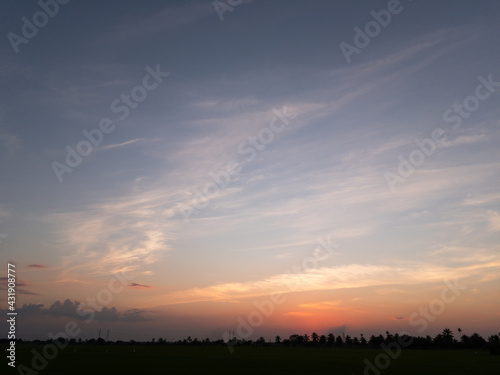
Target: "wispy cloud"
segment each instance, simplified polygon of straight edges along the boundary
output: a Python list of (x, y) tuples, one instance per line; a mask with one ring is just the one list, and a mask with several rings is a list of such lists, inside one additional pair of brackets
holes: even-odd
[(490, 230), (494, 232), (499, 232), (500, 230), (500, 215), (498, 212), (490, 211), (489, 210), (488, 214), (490, 226)]
[(318, 290), (329, 290), (398, 284), (412, 285), (456, 279), (480, 274), (488, 270), (495, 270), (500, 269), (500, 259), (486, 263), (455, 268), (442, 267), (434, 264), (406, 265), (407, 266), (369, 265), (353, 264), (327, 268), (311, 269), (301, 273), (294, 274), (290, 273), (277, 275), (263, 280), (243, 283), (228, 283), (170, 293), (164, 296), (172, 303), (181, 303), (205, 301), (234, 301), (242, 299), (277, 293), (300, 292)]
[(10, 212), (4, 208), (2, 204), (0, 204), (0, 223), (4, 222), (4, 221), (11, 216)]
[(152, 288), (151, 286), (142, 284), (135, 283), (132, 283), (128, 284), (129, 289), (130, 288), (139, 289), (147, 288), (145, 289)]
[(23, 148), (23, 144), (18, 136), (12, 133), (3, 131), (0, 128), (0, 143), (3, 147), (0, 149), (6, 150), (7, 156), (11, 158), (17, 155)]
[(339, 308), (342, 304), (342, 300), (337, 300), (335, 301), (323, 301), (314, 303), (300, 304), (297, 306), (299, 307), (307, 309), (329, 310)]
[[(16, 293), (26, 295), (35, 296), (40, 294), (38, 293), (37, 293), (25, 288), (25, 287), (29, 286), (28, 285), (25, 281), (18, 279), (16, 281)], [(8, 277), (0, 277), (0, 290), (7, 290), (8, 288)]]
[(155, 191), (132, 193), (123, 197), (109, 200), (92, 206), (91, 210), (52, 214), (43, 220), (53, 226), (57, 241), (56, 245), (64, 249), (63, 264), (64, 273), (68, 275), (83, 273), (94, 275), (107, 275), (119, 272), (147, 272), (147, 265), (152, 263), (170, 250), (169, 240), (173, 239), (174, 223), (166, 226), (165, 221), (173, 215), (172, 208), (169, 209), (172, 197), (167, 192)]
[(168, 30), (179, 28), (193, 23), (202, 18), (212, 15), (214, 11), (212, 4), (208, 3), (191, 2), (176, 6), (171, 4), (160, 11), (153, 14), (138, 17), (134, 15), (135, 18), (128, 18), (124, 17), (123, 21), (117, 25), (100, 40), (104, 43), (123, 43), (132, 40), (141, 39)]
[(49, 268), (48, 266), (40, 264), (31, 264), (26, 267), (30, 268), (43, 269)]
[(308, 317), (317, 315), (317, 314), (312, 312), (296, 311), (289, 311), (282, 314), (282, 315), (286, 316), (299, 317)]
[(485, 134), (481, 134), (479, 135), (459, 136), (455, 138), (452, 140), (446, 141), (438, 144), (438, 148), (447, 148), (459, 146), (461, 145), (475, 143), (481, 141), (486, 140), (486, 138)]
[(495, 194), (480, 195), (463, 200), (462, 204), (468, 206), (479, 206), (497, 203), (497, 204), (500, 203), (500, 194), (495, 193)]
[(143, 140), (142, 138), (136, 138), (138, 139), (133, 139), (125, 142), (114, 144), (107, 145), (100, 148), (102, 150), (106, 150), (118, 148), (126, 146)]

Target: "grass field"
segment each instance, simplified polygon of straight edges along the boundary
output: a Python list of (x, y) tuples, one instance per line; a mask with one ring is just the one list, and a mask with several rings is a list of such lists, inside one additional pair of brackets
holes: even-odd
[[(57, 354), (40, 373), (59, 375), (119, 374), (123, 375), (142, 374), (306, 374), (322, 373), (329, 374), (364, 374), (365, 358), (374, 363), (375, 359), (382, 351), (374, 349), (350, 349), (262, 347), (236, 347), (234, 354), (230, 354), (226, 347), (210, 346), (183, 346), (107, 345), (102, 346), (81, 345), (79, 346), (68, 346)], [(492, 356), (485, 352), (478, 352), (466, 350), (444, 351), (405, 350), (396, 359), (390, 360), (389, 366), (385, 370), (381, 370), (380, 374), (428, 375), (461, 374), (471, 375), (500, 373), (500, 356)], [(17, 344), (16, 365), (22, 364), (31, 369), (32, 349), (42, 353), (42, 345)], [(7, 366), (7, 358), (3, 355), (2, 374), (18, 374), (19, 372)], [(378, 374), (373, 369), (366, 374)], [(32, 375), (37, 372), (23, 372)], [(2, 345), (3, 353), (6, 347)]]

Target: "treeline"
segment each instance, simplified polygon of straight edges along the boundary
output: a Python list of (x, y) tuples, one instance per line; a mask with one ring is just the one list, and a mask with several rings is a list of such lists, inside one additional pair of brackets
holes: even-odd
[[(340, 348), (376, 348), (396, 342), (405, 342), (404, 347), (410, 349), (465, 349), (488, 350), (491, 354), (500, 355), (500, 334), (491, 335), (487, 340), (476, 332), (469, 336), (464, 334), (456, 338), (451, 330), (447, 328), (434, 337), (428, 336), (416, 336), (392, 334), (387, 331), (385, 335), (371, 336), (367, 339), (362, 333), (359, 338), (348, 335), (336, 336), (331, 333), (327, 335), (319, 335), (315, 332), (310, 335), (306, 334), (301, 335), (295, 334), (283, 339), (279, 336), (275, 337), (274, 341), (267, 340), (263, 337), (253, 340), (239, 339), (235, 337), (225, 341), (221, 339), (217, 340), (190, 338), (174, 341), (170, 341), (163, 338), (153, 339), (149, 341), (137, 341), (133, 340), (127, 341), (107, 341), (102, 338), (85, 340), (79, 339), (66, 340), (62, 337), (56, 340), (71, 345), (167, 345), (190, 346), (216, 345), (245, 346), (262, 346)], [(17, 340), (19, 343), (51, 344), (54, 340), (36, 340), (30, 341)], [(5, 338), (0, 343), (9, 342)]]
[(319, 347), (338, 348), (344, 347), (349, 348), (379, 348), (383, 345), (388, 345), (394, 342), (403, 342), (408, 344), (402, 346), (411, 349), (480, 349), (489, 350), (491, 354), (500, 354), (500, 333), (495, 335), (490, 336), (487, 340), (476, 332), (469, 336), (465, 334), (456, 339), (453, 333), (450, 329), (444, 329), (442, 333), (438, 334), (434, 338), (428, 335), (424, 337), (420, 336), (400, 335), (397, 333), (393, 335), (387, 331), (385, 336), (381, 335), (376, 336), (372, 335), (367, 339), (362, 333), (359, 337), (352, 337), (349, 335), (340, 335), (336, 336), (331, 333), (327, 335), (319, 335), (316, 333), (300, 335), (295, 333), (288, 338), (283, 339), (279, 336), (275, 337), (274, 342), (267, 341), (262, 337), (254, 341), (250, 340), (240, 340), (235, 338), (231, 340), (231, 345), (236, 346), (258, 345), (263, 346)]

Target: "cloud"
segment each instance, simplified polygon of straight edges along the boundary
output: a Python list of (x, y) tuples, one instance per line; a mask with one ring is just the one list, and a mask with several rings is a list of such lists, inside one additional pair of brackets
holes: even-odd
[(143, 38), (148, 38), (164, 31), (179, 28), (193, 23), (202, 18), (215, 14), (214, 8), (211, 3), (194, 3), (186, 3), (180, 6), (173, 6), (167, 7), (152, 14), (142, 17), (135, 14), (133, 19), (123, 19), (122, 23), (107, 35), (101, 37), (99, 41), (104, 44), (124, 43)]
[(39, 315), (44, 314), (43, 304), (33, 304), (29, 303), (31, 304), (25, 304), (20, 308), (15, 309), (19, 312), (23, 311), (23, 315), (29, 316), (34, 315)]
[(105, 146), (101, 147), (101, 150), (106, 150), (111, 149), (118, 148), (132, 144), (137, 142), (142, 139), (138, 138), (136, 139), (134, 139), (120, 143), (116, 144), (112, 144)]
[(286, 259), (292, 256), (292, 253), (288, 252), (287, 253), (283, 253), (277, 254), (274, 256), (276, 259)]
[(346, 326), (348, 325), (342, 325), (335, 327), (330, 327), (327, 331), (335, 335), (340, 335), (345, 333), (348, 327)]
[(146, 140), (143, 138), (137, 138), (135, 139), (134, 139), (120, 143), (107, 145), (100, 148), (100, 150), (107, 150), (112, 149), (119, 148), (132, 144)]
[(6, 150), (6, 152), (10, 158), (11, 158), (15, 157), (18, 153), (23, 148), (21, 140), (14, 134), (10, 133), (0, 130), (0, 144), (4, 145), (0, 148)]
[(343, 311), (348, 311), (351, 313), (366, 313), (366, 311), (360, 310), (358, 308), (347, 305), (343, 301), (339, 300), (332, 301), (323, 301), (312, 303), (303, 304), (299, 304), (298, 307), (311, 310), (316, 310)]
[(376, 294), (383, 295), (392, 295), (400, 293), (404, 293), (404, 290), (396, 288), (380, 288), (375, 291)]
[[(30, 290), (22, 288), (28, 286), (28, 284), (20, 279), (16, 279), (16, 287), (15, 289), (17, 294), (30, 295), (34, 296), (40, 294)], [(8, 290), (8, 277), (0, 277), (0, 290)]]
[(57, 241), (55, 245), (65, 249), (66, 254), (63, 258), (64, 275), (73, 278), (77, 274), (106, 275), (123, 272), (146, 272), (145, 268), (157, 260), (170, 249), (168, 242), (172, 237), (172, 231), (174, 224), (166, 221), (173, 215), (168, 208), (172, 203), (172, 198), (168, 191), (152, 190), (145, 192), (141, 191), (129, 194), (119, 198), (111, 198), (99, 204), (89, 206), (88, 210), (54, 214), (48, 216), (43, 220), (53, 226)]
[(144, 310), (138, 309), (130, 309), (126, 311), (125, 311), (122, 316), (121, 321), (135, 322), (140, 321), (146, 321), (151, 319), (144, 315), (148, 313), (149, 312)]
[(174, 292), (165, 295), (171, 304), (206, 301), (224, 301), (233, 302), (243, 299), (279, 293), (330, 290), (399, 284), (413, 285), (457, 279), (469, 276), (477, 276), (489, 271), (500, 270), (500, 260), (497, 255), (495, 260), (484, 263), (475, 264), (456, 268), (440, 266), (433, 264), (378, 265), (351, 264), (333, 267), (326, 267), (315, 269), (308, 269), (301, 273), (289, 273), (276, 275), (262, 280), (239, 283), (234, 282)]
[(16, 289), (16, 293), (21, 294), (33, 296), (37, 296), (41, 294), (34, 292), (33, 292), (29, 290), (21, 289)]
[(392, 151), (401, 147), (412, 143), (412, 141), (406, 138), (402, 139), (393, 140), (384, 144), (376, 149), (375, 149), (369, 152), (373, 155), (377, 155), (388, 151)]
[(4, 221), (10, 217), (10, 212), (3, 208), (2, 204), (0, 204), (0, 223), (4, 222)]
[(466, 206), (479, 206), (497, 203), (500, 201), (500, 194), (487, 194), (485, 195), (480, 195), (463, 200), (462, 204)]
[(408, 318), (406, 317), (393, 317), (390, 319), (397, 320), (405, 320)]
[(301, 312), (291, 311), (289, 312), (283, 313), (284, 316), (302, 317), (306, 317), (318, 315), (316, 313), (306, 312)]
[(74, 318), (78, 317), (77, 313), (77, 309), (80, 304), (81, 303), (77, 301), (73, 302), (67, 298), (64, 302), (57, 301), (52, 304), (46, 311), (46, 315), (58, 316), (62, 316)]
[(489, 227), (490, 231), (495, 232), (500, 232), (500, 215), (498, 212), (490, 211), (488, 213)]
[(43, 269), (45, 268), (49, 268), (48, 266), (40, 264), (31, 264), (26, 267), (31, 268), (39, 268)]
[(142, 284), (135, 283), (131, 283), (127, 285), (129, 286), (127, 287), (139, 289), (142, 288), (152, 288), (151, 286)]
[[(83, 313), (78, 314), (77, 310), (80, 310), (81, 304), (79, 301), (73, 301), (67, 299), (63, 302), (57, 301), (52, 304), (49, 308), (45, 308), (43, 304), (25, 304), (21, 307), (16, 309), (19, 315), (34, 317), (48, 316), (57, 318), (64, 317), (79, 320), (85, 320), (89, 318), (89, 314)], [(151, 319), (146, 315), (150, 312), (139, 309), (130, 309), (120, 313), (115, 307), (109, 308), (104, 307), (99, 311), (95, 311), (95, 319), (99, 321), (116, 322), (132, 322), (147, 321)], [(0, 311), (3, 315), (3, 311)]]
[(334, 301), (325, 301), (313, 303), (303, 304), (298, 305), (298, 307), (309, 309), (313, 309), (326, 310), (336, 309), (342, 304), (342, 300), (338, 300)]
[(485, 140), (487, 139), (485, 134), (481, 134), (479, 135), (463, 136), (459, 136), (452, 140), (439, 143), (437, 146), (439, 148), (448, 148), (462, 145), (467, 144), (474, 143)]

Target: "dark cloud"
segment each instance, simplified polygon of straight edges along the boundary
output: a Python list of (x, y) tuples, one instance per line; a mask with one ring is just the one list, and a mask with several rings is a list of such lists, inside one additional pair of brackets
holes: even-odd
[[(26, 287), (28, 284), (22, 280), (16, 279), (15, 284), (15, 289), (17, 294), (32, 295), (39, 295), (39, 293), (33, 292), (30, 290), (24, 289), (21, 287)], [(8, 277), (0, 277), (0, 290), (7, 290), (8, 286)]]
[(148, 313), (148, 312), (143, 310), (137, 309), (129, 309), (124, 313), (122, 317), (122, 321), (134, 322), (151, 320), (150, 319), (144, 315)]
[(31, 304), (25, 304), (20, 308), (16, 308), (17, 312), (21, 312), (26, 315), (36, 315), (43, 314), (43, 304), (33, 304), (29, 303)]
[(333, 333), (335, 335), (341, 335), (345, 333), (347, 329), (347, 327), (346, 325), (343, 325), (335, 327), (330, 327), (328, 330), (329, 333)]
[(58, 316), (62, 316), (74, 318), (78, 316), (76, 311), (80, 303), (77, 301), (73, 302), (67, 298), (63, 303), (57, 301), (51, 305), (47, 311), (47, 315)]
[[(4, 289), (7, 288), (8, 282), (8, 277), (0, 277), (0, 287)], [(17, 288), (18, 286), (23, 287), (28, 285), (24, 282), (18, 279), (17, 278), (15, 283)]]
[(48, 268), (50, 267), (40, 264), (31, 264), (26, 267), (30, 268)]
[(136, 289), (143, 288), (152, 288), (151, 286), (142, 284), (134, 283), (130, 283), (128, 286), (128, 287), (133, 288), (138, 288)]
[(406, 317), (392, 317), (393, 320), (401, 320), (408, 319)]
[(39, 293), (33, 292), (29, 290), (21, 289), (16, 289), (16, 293), (21, 294), (35, 296), (41, 295)]
[(96, 317), (95, 319), (102, 321), (108, 321), (108, 322), (121, 320), (117, 310), (115, 307), (113, 307), (109, 309), (105, 307), (103, 307), (101, 311), (97, 312), (96, 313)]
[[(72, 301), (68, 298), (63, 302), (57, 301), (52, 304), (49, 308), (45, 308), (43, 304), (25, 304), (20, 308), (15, 309), (19, 315), (30, 316), (40, 316), (63, 317), (71, 318), (77, 320), (87, 320), (92, 313), (86, 312), (91, 310), (86, 308), (84, 309), (80, 309), (81, 303), (78, 301)], [(147, 315), (148, 311), (137, 309), (131, 309), (121, 313), (114, 307), (108, 308), (104, 307), (99, 311), (94, 311), (92, 312), (95, 320), (111, 322), (132, 322), (147, 321), (151, 320)], [(4, 314), (8, 310), (0, 310), (0, 314)], [(85, 313), (80, 312), (80, 314), (76, 313), (79, 309), (85, 311)]]

